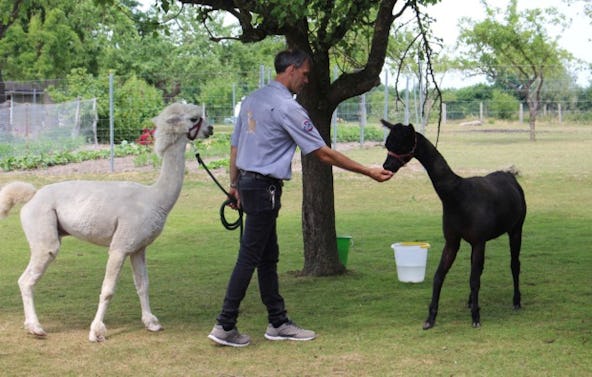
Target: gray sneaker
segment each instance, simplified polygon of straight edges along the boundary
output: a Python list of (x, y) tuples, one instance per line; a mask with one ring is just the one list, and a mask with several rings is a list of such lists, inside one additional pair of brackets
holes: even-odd
[(228, 331), (225, 331), (222, 326), (217, 324), (213, 328), (208, 337), (210, 339), (218, 344), (226, 346), (237, 347), (244, 347), (250, 345), (250, 337), (239, 333), (236, 327)]
[(314, 331), (303, 329), (299, 327), (295, 324), (293, 322), (289, 321), (276, 328), (269, 324), (265, 334), (265, 338), (269, 340), (291, 340), (306, 341), (314, 339), (316, 335)]

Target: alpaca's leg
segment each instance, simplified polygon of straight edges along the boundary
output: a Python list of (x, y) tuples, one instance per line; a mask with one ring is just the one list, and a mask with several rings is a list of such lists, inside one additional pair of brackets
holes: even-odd
[(159, 331), (164, 329), (160, 324), (157, 317), (152, 314), (149, 301), (149, 282), (146, 265), (145, 254), (145, 248), (130, 256), (136, 290), (139, 297), (142, 313), (142, 321), (148, 331)]
[(115, 249), (110, 249), (104, 280), (102, 286), (98, 308), (94, 319), (91, 325), (89, 335), (89, 341), (94, 342), (101, 342), (105, 340), (106, 332), (106, 328), (103, 322), (106, 311), (110, 301), (115, 291), (116, 284), (118, 280), (121, 269), (126, 257), (126, 253)]
[(30, 262), (18, 281), (23, 303), (25, 318), (24, 326), (30, 333), (39, 336), (45, 336), (46, 334), (42, 328), (37, 317), (34, 305), (33, 291), (35, 286), (46, 270), (49, 265), (56, 257), (60, 247), (60, 239), (57, 230), (57, 220), (53, 212), (48, 212), (31, 202), (29, 202), (21, 209), (21, 220), (22, 228), (28, 241), (30, 249)]
[(44, 246), (38, 246), (31, 244), (31, 256), (28, 266), (18, 280), (19, 287), (21, 292), (25, 317), (24, 327), (30, 333), (37, 336), (46, 336), (46, 333), (41, 326), (35, 311), (33, 292), (34, 287), (46, 270), (48, 266), (55, 258), (59, 249), (59, 240), (53, 240), (55, 241)]
[(439, 265), (435, 273), (434, 277), (432, 295), (431, 304), (430, 302), (428, 316), (423, 326), (424, 331), (434, 326), (438, 310), (439, 300), (442, 287), (444, 280), (456, 257), (460, 244), (460, 238), (456, 238), (451, 240), (447, 240), (444, 247)]
[(521, 309), (521, 295), (519, 287), (520, 261), (519, 256), (520, 256), (522, 233), (522, 229), (520, 226), (520, 229), (516, 231), (509, 233), (509, 237), (511, 256), (511, 268), (513, 279), (514, 288), (513, 301), (513, 306), (515, 310)]
[(480, 327), (480, 310), (478, 297), (480, 286), (480, 280), (484, 265), (485, 242), (472, 245), (471, 263), (470, 286), (470, 292), (469, 302), (472, 318), (472, 326), (476, 328)]

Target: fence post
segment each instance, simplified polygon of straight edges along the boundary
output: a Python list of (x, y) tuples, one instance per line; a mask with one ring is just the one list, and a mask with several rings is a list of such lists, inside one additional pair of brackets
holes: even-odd
[(425, 104), (424, 86), (423, 77), (423, 60), (420, 54), (418, 57), (418, 100), (419, 98), (418, 114), (419, 114), (417, 123), (420, 124), (420, 133), (424, 134), (425, 132), (424, 116)]
[(447, 110), (446, 103), (442, 103), (442, 124), (444, 125), (446, 124), (447, 116)]
[(264, 80), (265, 82), (265, 67), (262, 63), (260, 66), (259, 79), (259, 88), (261, 88), (265, 85)]
[(78, 96), (76, 99), (75, 118), (75, 123), (73, 131), (73, 136), (78, 137), (80, 134), (80, 126), (81, 128), (80, 119), (80, 109), (81, 103), (80, 105), (81, 98)]
[(361, 95), (360, 102), (360, 145), (364, 145), (364, 139), (365, 127), (367, 123), (366, 99), (366, 94), (365, 93)]
[[(332, 136), (333, 141), (332, 148), (335, 149), (337, 148), (337, 135), (338, 131), (337, 126), (337, 115), (338, 105), (334, 110), (332, 115), (332, 119), (331, 119), (333, 131)], [(336, 66), (334, 66), (333, 69), (333, 77), (334, 77), (333, 81), (335, 81), (336, 80), (338, 75), (338, 71)]]
[(519, 106), (519, 123), (523, 123), (523, 103), (520, 103)]
[(113, 86), (113, 72), (109, 72), (109, 123), (110, 145), (110, 168), (112, 174), (114, 171), (114, 109)]
[(13, 99), (14, 94), (12, 95), (11, 96), (9, 102), (10, 107), (9, 118), (9, 125), (11, 130), (12, 130), (14, 122), (14, 97)]
[(479, 119), (482, 124), (483, 122), (483, 102), (480, 102), (480, 114)]
[(93, 124), (92, 126), (94, 138), (94, 142), (95, 146), (98, 145), (97, 127), (98, 117), (97, 110), (96, 112), (97, 106), (97, 99), (95, 98), (93, 98), (93, 102), (92, 108), (94, 116)]
[(559, 123), (562, 124), (562, 112), (561, 103), (559, 103), (558, 106), (558, 111)]
[[(388, 72), (389, 71), (385, 70), (385, 81), (384, 100), (384, 104), (383, 119), (388, 120), (388, 107), (389, 97), (388, 76)], [(387, 130), (384, 126), (383, 129), (383, 142), (386, 141), (387, 135)]]
[(406, 77), (406, 81), (405, 100), (405, 104), (404, 111), (405, 109), (404, 118), (404, 122), (405, 124), (409, 124), (410, 117), (409, 102), (409, 94), (410, 78), (408, 74)]
[(234, 110), (236, 107), (236, 83), (233, 83), (232, 86), (232, 112), (233, 110), (232, 115), (233, 123), (234, 125), (235, 117)]
[(418, 98), (418, 93), (414, 86), (413, 93), (414, 104), (415, 118), (415, 124), (419, 124), (420, 118), (419, 119), (418, 105), (418, 101), (417, 96)]

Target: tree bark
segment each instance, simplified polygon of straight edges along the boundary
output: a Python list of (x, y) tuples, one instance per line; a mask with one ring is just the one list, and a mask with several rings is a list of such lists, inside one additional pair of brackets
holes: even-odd
[(302, 157), (303, 171), (303, 198), (307, 198), (302, 202), (302, 224), (304, 247), (304, 266), (302, 271), (303, 275), (322, 276), (339, 274), (344, 272), (345, 268), (339, 261), (336, 243), (335, 214), (332, 167), (322, 163), (312, 155)]

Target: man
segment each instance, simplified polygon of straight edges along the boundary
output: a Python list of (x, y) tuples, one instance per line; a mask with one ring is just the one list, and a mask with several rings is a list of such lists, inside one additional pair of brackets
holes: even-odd
[(392, 173), (380, 167), (366, 167), (327, 146), (311, 121), (306, 111), (294, 98), (309, 81), (311, 58), (302, 50), (285, 50), (276, 55), (274, 64), (277, 76), (269, 85), (254, 92), (243, 100), (231, 139), (230, 172), (230, 192), (238, 201), (232, 208), (241, 207), (246, 215), (245, 225), (236, 264), (230, 279), (221, 311), (217, 318), (217, 322), (208, 337), (218, 344), (236, 347), (248, 346), (250, 339), (247, 335), (240, 334), (236, 326), (240, 303), (244, 297), (255, 268), (257, 272), (261, 299), (267, 308), (269, 324), (264, 336), (270, 340), (313, 340), (317, 335), (312, 331), (303, 329), (294, 324), (287, 315), (283, 298), (279, 292), (277, 269), (279, 254), (276, 230), (276, 221), (280, 208), (283, 181), (291, 179), (291, 162), (297, 145), (304, 155), (312, 153), (323, 162), (370, 177), (379, 182), (392, 178)]

